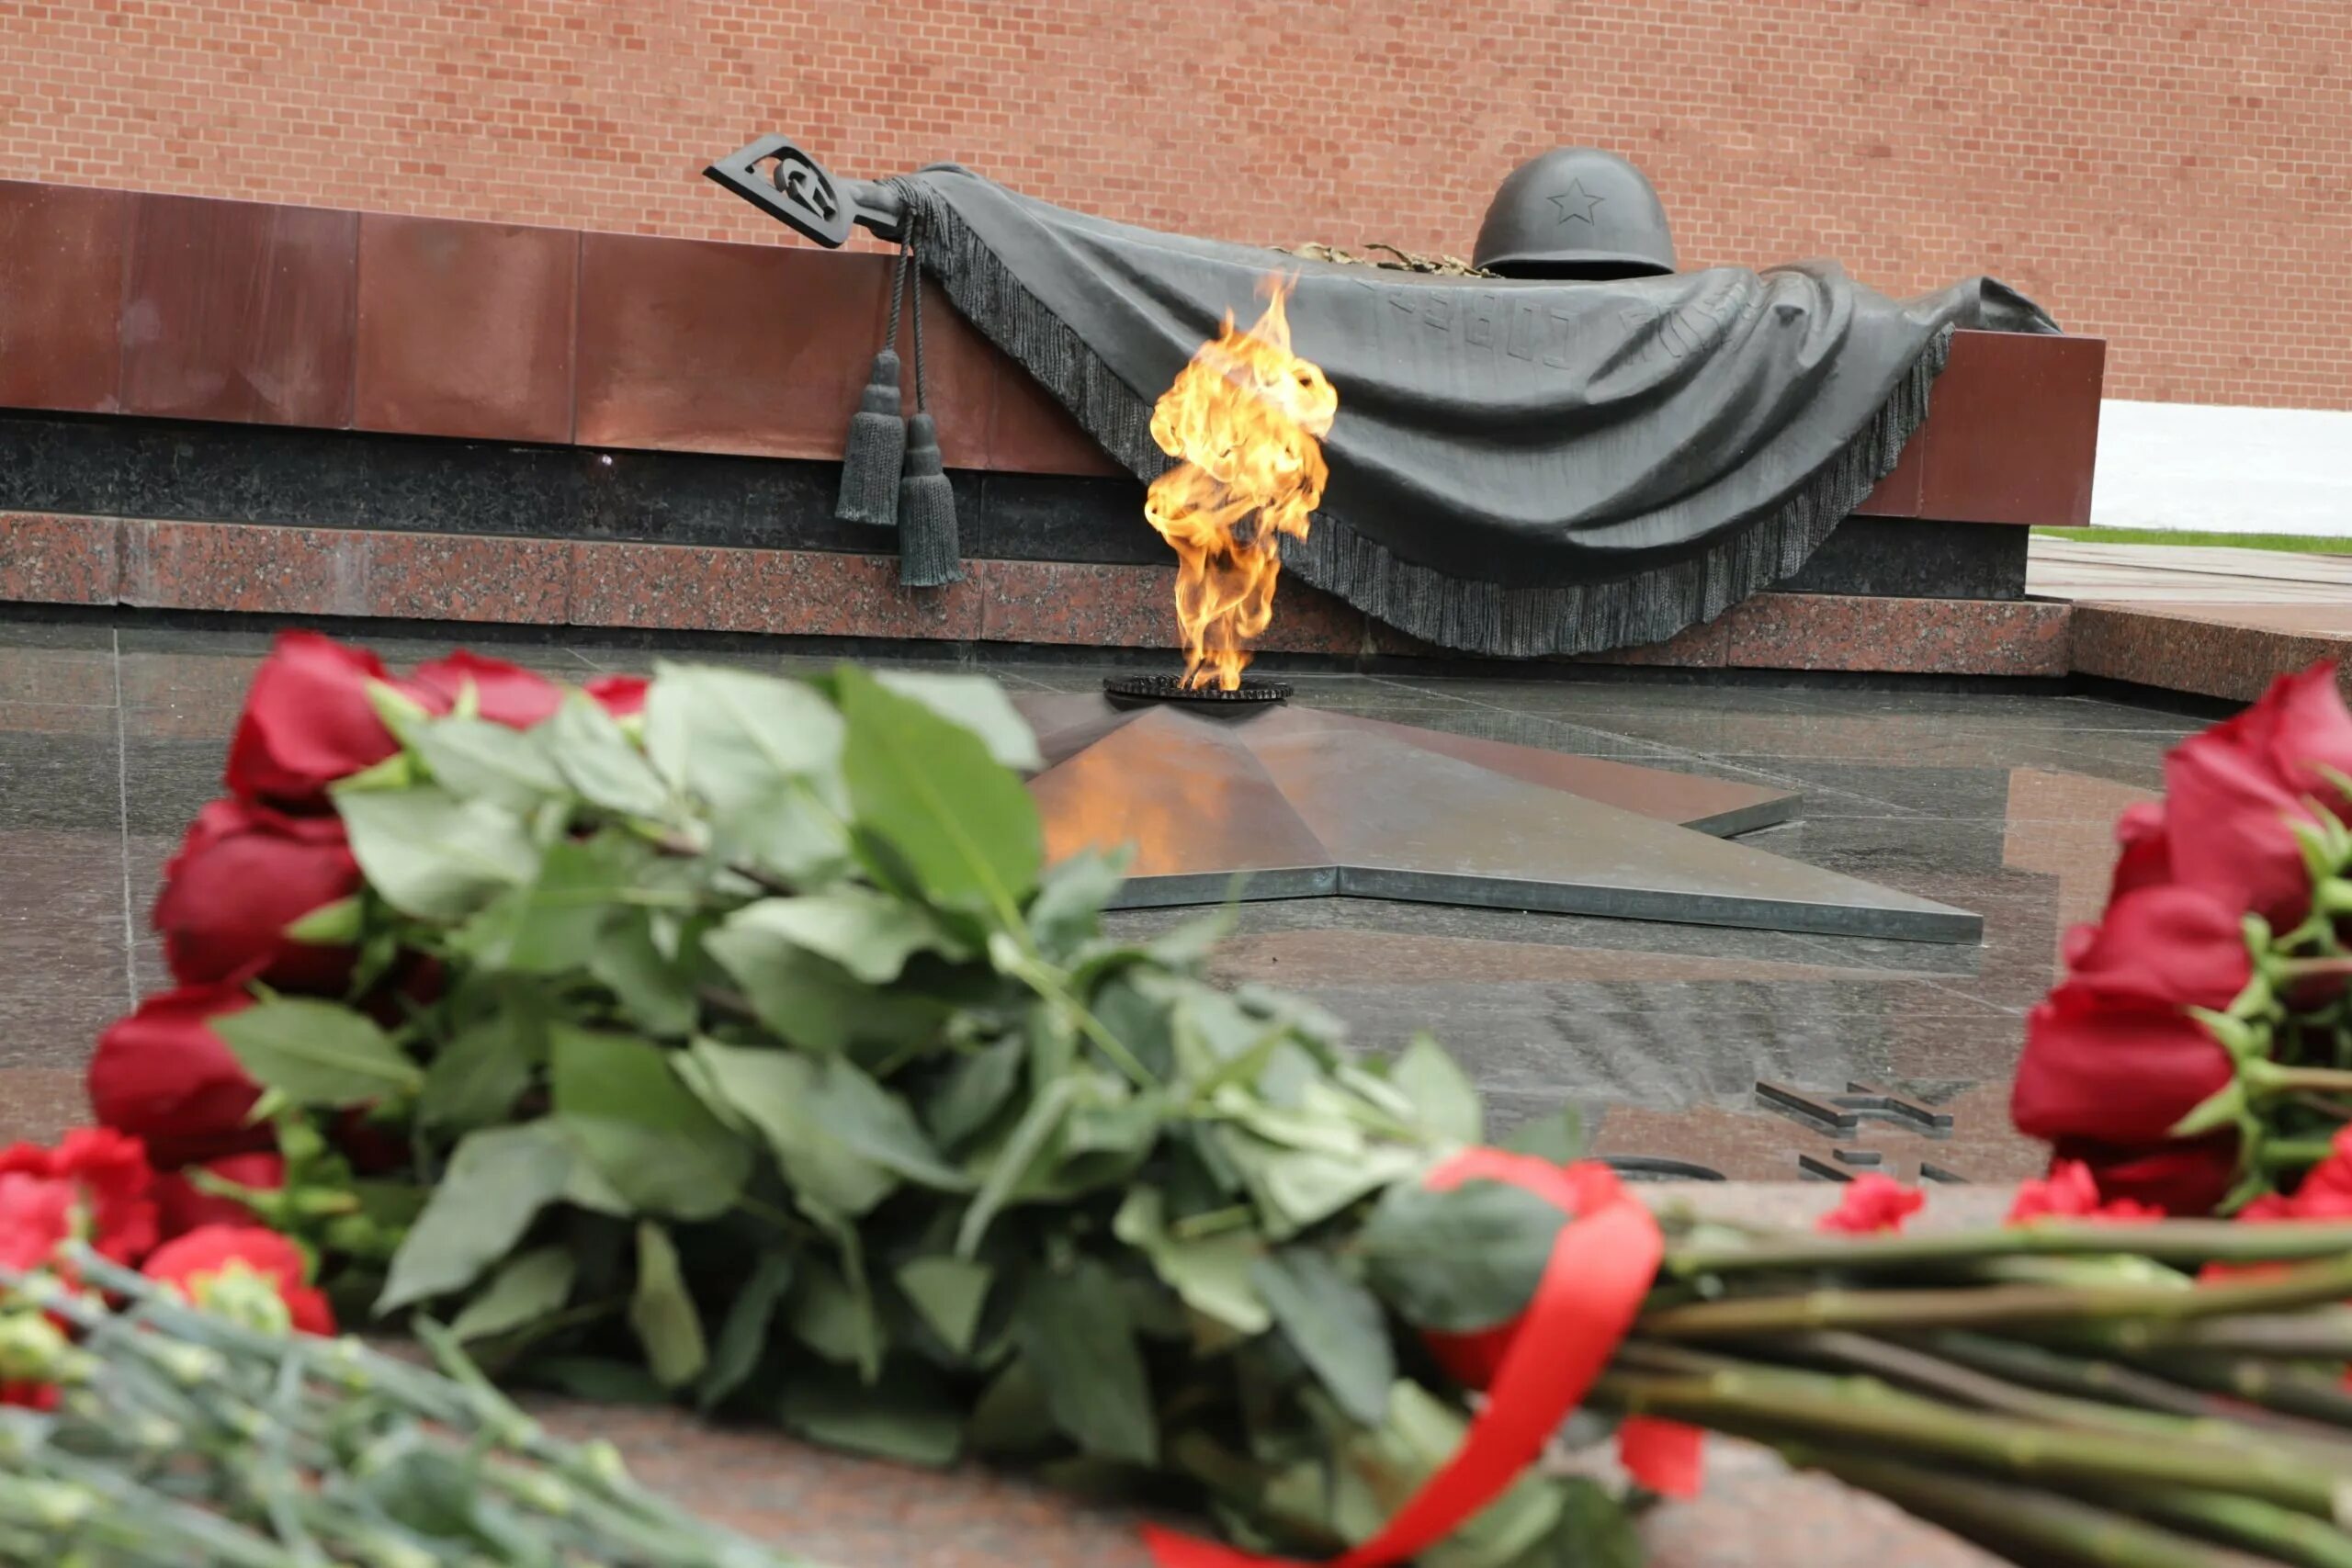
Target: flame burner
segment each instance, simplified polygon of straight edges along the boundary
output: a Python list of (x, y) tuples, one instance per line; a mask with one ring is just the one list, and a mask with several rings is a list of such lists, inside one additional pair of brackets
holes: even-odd
[(1102, 690), (1113, 705), (1125, 707), (1155, 702), (1173, 702), (1215, 705), (1256, 705), (1285, 702), (1294, 690), (1288, 682), (1244, 678), (1238, 689), (1227, 690), (1214, 684), (1197, 687), (1187, 686), (1181, 677), (1163, 675), (1105, 678)]

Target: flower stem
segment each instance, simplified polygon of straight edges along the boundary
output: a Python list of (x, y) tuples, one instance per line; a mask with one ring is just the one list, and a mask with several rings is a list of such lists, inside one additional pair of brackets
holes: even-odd
[(1679, 1340), (1742, 1338), (1783, 1332), (1834, 1328), (1905, 1330), (2094, 1323), (2101, 1319), (2130, 1320), (2132, 1327), (2311, 1305), (2352, 1296), (2352, 1255), (2342, 1255), (2268, 1279), (2178, 1287), (2007, 1285), (1976, 1289), (1856, 1291), (1831, 1289), (1788, 1295), (1695, 1303), (1655, 1309), (1640, 1318), (1637, 1332), (1649, 1338)]
[(2144, 1224), (2047, 1221), (1993, 1229), (1926, 1235), (1860, 1237), (1809, 1235), (1671, 1248), (1661, 1265), (1662, 1277), (1681, 1280), (1749, 1272), (1832, 1269), (1843, 1272), (1898, 1270), (1920, 1264), (1961, 1262), (2019, 1256), (2138, 1256), (2170, 1264), (2193, 1266), (2208, 1262), (2282, 1262), (2336, 1258), (2352, 1252), (2352, 1223), (2249, 1226), (2223, 1221), (2176, 1221)]

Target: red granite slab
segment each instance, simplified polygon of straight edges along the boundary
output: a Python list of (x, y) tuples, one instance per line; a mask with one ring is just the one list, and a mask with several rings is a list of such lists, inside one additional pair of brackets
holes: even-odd
[(2338, 685), (2352, 702), (2352, 613), (2317, 605), (2178, 604), (2154, 605), (2080, 604), (2074, 605), (2074, 668), (2086, 674), (2237, 701), (2253, 701), (2278, 677), (2324, 660), (2338, 662)]
[(341, 530), (145, 520), (125, 522), (119, 603), (138, 607), (315, 615), (355, 615), (365, 595), (366, 540), (363, 535)]
[(113, 519), (0, 512), (0, 601), (87, 604), (113, 603), (118, 586), (121, 525)]
[(967, 563), (967, 581), (941, 590), (900, 589), (895, 558), (808, 551), (584, 543), (572, 546), (570, 607), (571, 624), (593, 626), (733, 631), (782, 635), (970, 639), (981, 635), (980, 563)]
[[(890, 257), (877, 254), (832, 255), (803, 250), (591, 233), (582, 236), (576, 439), (580, 444), (835, 459), (884, 334)], [(932, 288), (925, 304), (927, 387), (946, 458), (953, 467), (983, 465), (997, 372), (991, 351)], [(900, 349), (907, 363), (901, 393), (911, 409), (911, 331)]]
[(2029, 677), (2061, 677), (2069, 671), (2068, 605), (2053, 602), (1915, 599), (1766, 592), (1736, 605), (1723, 619), (1728, 637), (1726, 662), (1736, 668), (1858, 671)]
[(1000, 366), (989, 446), (989, 467), (997, 471), (1113, 477), (1125, 475), (1125, 469), (1093, 440), (1057, 400), (1010, 356), (999, 355)]
[(123, 412), (139, 414), (337, 428), (347, 425), (351, 413), (357, 217), (356, 212), (142, 194), (133, 197), (130, 279), (121, 321)]
[(1951, 360), (1932, 393), (1930, 423), (1939, 434), (1931, 440), (1924, 467), (1918, 514), (1946, 521), (2083, 525), (2088, 522), (2106, 346), (2103, 339), (1962, 332), (1954, 335)]
[[(1032, 561), (987, 561), (979, 580), (985, 599), (979, 637), (994, 641), (1108, 647), (1173, 648), (1178, 642), (1173, 599), (1174, 568)], [(1279, 586), (1273, 625), (1257, 646), (1262, 649), (1353, 656), (1369, 650), (1363, 615), (1291, 576)]]
[(354, 423), (360, 428), (423, 434), (552, 443), (571, 440), (572, 421), (572, 349), (579, 235), (571, 231), (368, 213), (359, 220)]
[(366, 554), (360, 614), (370, 616), (561, 626), (568, 619), (571, 545), (569, 541), (431, 535), (384, 531), (364, 534)]
[(130, 197), (124, 192), (0, 180), (0, 405), (105, 412), (116, 411), (120, 366), (119, 324), (128, 252)]

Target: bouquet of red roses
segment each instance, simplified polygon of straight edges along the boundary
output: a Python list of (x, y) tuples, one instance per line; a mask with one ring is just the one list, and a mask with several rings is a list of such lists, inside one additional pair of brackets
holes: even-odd
[(2233, 1210), (2250, 1217), (2352, 1216), (2352, 1179), (2324, 1161), (2352, 1116), (2352, 724), (2331, 666), (2284, 678), (2246, 712), (2182, 743), (2165, 761), (2165, 800), (2131, 808), (2118, 824), (2121, 851), (2106, 914), (2066, 938), (2067, 976), (2032, 1013), (2012, 1097), (2015, 1123), (2089, 1168), (2100, 1193), (2190, 1215)]

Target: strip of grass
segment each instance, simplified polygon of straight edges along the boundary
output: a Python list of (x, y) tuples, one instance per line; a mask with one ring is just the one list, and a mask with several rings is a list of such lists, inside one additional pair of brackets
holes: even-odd
[(2089, 543), (2245, 548), (2301, 554), (2352, 555), (2352, 537), (2315, 536), (2156, 530), (2111, 527), (2080, 528), (2036, 527), (2031, 531), (2037, 536)]

